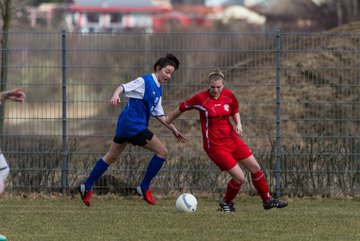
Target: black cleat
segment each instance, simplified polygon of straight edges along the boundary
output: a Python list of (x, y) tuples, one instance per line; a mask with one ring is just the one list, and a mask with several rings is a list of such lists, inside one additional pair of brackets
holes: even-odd
[(222, 198), (219, 204), (221, 209), (219, 210), (222, 211), (223, 211), (227, 213), (231, 212), (235, 212), (234, 203), (229, 203), (231, 204), (225, 203), (223, 199)]
[(274, 207), (279, 208), (283, 208), (287, 206), (288, 204), (287, 202), (274, 199), (270, 199), (269, 201), (263, 203), (263, 205), (264, 209), (269, 210), (267, 209), (276, 208)]

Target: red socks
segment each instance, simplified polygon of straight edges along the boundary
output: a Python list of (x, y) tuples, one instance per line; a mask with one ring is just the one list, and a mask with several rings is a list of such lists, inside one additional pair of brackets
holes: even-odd
[(262, 171), (260, 170), (259, 172), (255, 173), (251, 173), (252, 182), (258, 193), (261, 197), (263, 201), (264, 202), (265, 202), (271, 199), (271, 195), (270, 197), (268, 186), (264, 175)]
[[(263, 201), (264, 202), (265, 202), (271, 199), (269, 192), (268, 186), (264, 175), (262, 171), (260, 170), (259, 172), (255, 173), (251, 173), (252, 182), (258, 193), (261, 197)], [(228, 183), (226, 191), (223, 200), (224, 202), (229, 204), (232, 203), (236, 196), (240, 190), (243, 183), (236, 182), (233, 178)]]
[(224, 196), (223, 201), (228, 204), (232, 203), (235, 198), (237, 194), (240, 190), (242, 185), (242, 183), (237, 182), (233, 179), (231, 179), (228, 183), (226, 191)]

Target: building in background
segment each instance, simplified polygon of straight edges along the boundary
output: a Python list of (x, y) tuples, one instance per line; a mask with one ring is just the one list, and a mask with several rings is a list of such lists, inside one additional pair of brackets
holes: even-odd
[(135, 29), (138, 30), (143, 30), (147, 32), (163, 32), (168, 30), (171, 28), (186, 27), (190, 24), (190, 20), (183, 14), (178, 12), (174, 12), (171, 4), (169, 0), (133, 0), (129, 1), (107, 0), (75, 0), (73, 4), (69, 6), (68, 12), (66, 15), (66, 24), (69, 31), (88, 33), (89, 32), (121, 32)]
[(157, 0), (74, 0), (73, 4), (48, 4), (44, 3), (37, 7), (26, 7), (27, 14), (27, 18), (32, 28), (38, 28), (45, 27), (49, 29), (55, 28), (61, 26), (71, 32), (80, 32), (84, 33), (99, 32), (123, 32), (132, 30), (150, 32), (189, 31), (202, 31), (208, 29), (216, 30), (216, 26), (224, 30), (220, 25), (231, 26), (234, 31), (242, 31), (235, 25), (239, 23), (244, 26), (248, 25), (253, 25), (260, 26), (264, 25), (266, 20), (262, 13), (263, 6), (267, 4), (270, 0)]

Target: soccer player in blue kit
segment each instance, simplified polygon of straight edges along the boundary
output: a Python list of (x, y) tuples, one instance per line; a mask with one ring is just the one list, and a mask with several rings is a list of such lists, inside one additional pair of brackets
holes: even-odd
[(168, 151), (164, 143), (154, 134), (148, 128), (149, 120), (152, 115), (163, 125), (170, 129), (179, 142), (184, 143), (186, 139), (183, 134), (178, 131), (173, 124), (167, 124), (165, 120), (165, 114), (162, 105), (162, 84), (166, 83), (171, 78), (171, 74), (179, 68), (180, 62), (172, 53), (158, 59), (153, 66), (153, 73), (142, 76), (130, 82), (117, 87), (111, 99), (111, 104), (117, 106), (120, 102), (119, 94), (123, 94), (130, 98), (127, 105), (121, 113), (118, 119), (114, 138), (109, 150), (103, 157), (98, 160), (90, 174), (83, 184), (80, 185), (79, 190), (82, 199), (85, 204), (90, 207), (90, 199), (92, 196), (92, 188), (94, 184), (103, 174), (108, 168), (111, 163), (115, 162), (128, 144), (141, 146), (153, 152), (154, 156), (151, 159), (144, 177), (141, 183), (137, 188), (137, 192), (143, 196), (144, 200), (150, 204), (155, 205), (156, 202), (152, 195), (150, 188), (150, 183), (160, 170), (164, 163), (167, 157)]
[[(16, 102), (24, 102), (25, 100), (25, 95), (21, 88), (17, 88), (11, 90), (0, 92), (0, 105), (3, 100), (10, 100)], [(5, 182), (10, 170), (10, 169), (4, 156), (0, 149), (0, 195), (1, 195), (5, 188)], [(6, 237), (0, 234), (0, 241), (6, 241), (7, 239)]]

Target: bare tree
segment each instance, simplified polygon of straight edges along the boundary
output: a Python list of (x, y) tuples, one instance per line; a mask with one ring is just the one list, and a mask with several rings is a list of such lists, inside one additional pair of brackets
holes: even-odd
[[(319, 15), (317, 15), (317, 19), (321, 22), (328, 28), (336, 27), (341, 25), (360, 20), (359, 11), (360, 4), (360, 0), (341, 0), (343, 1), (335, 0), (325, 0), (322, 4), (318, 6), (318, 11)], [(336, 20), (334, 23), (334, 19)], [(329, 21), (330, 19), (330, 25)]]
[[(0, 8), (2, 20), (2, 24), (1, 45), (2, 52), (1, 53), (1, 59), (0, 80), (0, 91), (2, 91), (6, 90), (7, 81), (7, 77), (8, 67), (7, 69), (8, 61), (8, 32), (10, 28), (11, 14), (12, 16), (11, 9), (12, 0), (0, 0)], [(0, 106), (0, 132), (1, 138), (3, 133), (4, 118), (5, 102), (4, 104)]]

